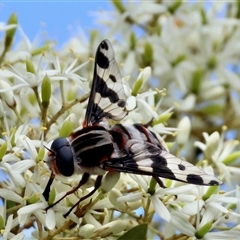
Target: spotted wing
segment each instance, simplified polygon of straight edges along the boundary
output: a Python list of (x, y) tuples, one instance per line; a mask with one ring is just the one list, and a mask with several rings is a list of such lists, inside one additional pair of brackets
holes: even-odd
[(165, 150), (161, 149), (150, 143), (139, 140), (130, 139), (126, 144), (125, 149), (128, 154), (120, 158), (111, 159), (103, 163), (106, 170), (115, 171), (131, 173), (135, 174), (150, 175), (156, 177), (161, 177), (174, 180), (200, 185), (208, 185), (210, 186), (223, 184), (220, 180), (213, 176), (206, 173), (202, 170), (195, 166), (171, 154)]
[(115, 60), (115, 56), (114, 51), (111, 44), (109, 40), (105, 40), (100, 43), (96, 53), (94, 71), (92, 87), (86, 113), (85, 119), (83, 125), (88, 126), (94, 125), (98, 123), (104, 119), (121, 120), (126, 114), (125, 108), (126, 100), (122, 80), (118, 66)]

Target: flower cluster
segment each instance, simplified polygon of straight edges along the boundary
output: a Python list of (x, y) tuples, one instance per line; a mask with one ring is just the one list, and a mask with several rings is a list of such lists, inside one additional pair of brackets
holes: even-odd
[[(41, 46), (32, 43), (18, 25), (17, 15), (12, 13), (7, 24), (0, 23), (0, 30), (5, 33), (0, 45), (0, 169), (0, 236), (4, 239), (44, 239), (62, 238), (77, 239), (138, 239), (159, 237), (163, 239), (237, 239), (240, 233), (239, 227), (240, 219), (239, 158), (240, 154), (238, 141), (240, 118), (239, 106), (240, 94), (238, 67), (240, 56), (238, 36), (240, 32), (238, 21), (240, 9), (238, 3), (213, 3), (209, 6), (204, 6), (204, 1), (184, 3), (179, 0), (174, 1), (128, 2), (124, 4), (120, 1), (112, 1), (115, 11), (96, 13), (97, 21), (107, 30), (108, 34), (92, 32), (88, 43), (79, 38), (72, 38), (58, 53), (54, 50), (55, 42), (47, 41)], [(83, 196), (87, 194), (93, 189), (96, 176), (92, 176), (85, 185), (50, 209), (44, 210), (73, 188), (77, 186), (81, 177), (76, 175), (66, 178), (56, 175), (47, 201), (42, 194), (51, 175), (50, 171), (44, 161), (53, 140), (59, 137), (67, 137), (73, 131), (82, 126), (91, 84), (93, 71), (93, 53), (103, 37), (111, 39), (116, 35), (121, 37), (117, 41), (113, 41), (117, 61), (123, 64), (120, 71), (130, 75), (123, 78), (127, 101), (127, 109), (130, 113), (121, 121), (126, 124), (141, 123), (146, 124), (152, 120), (150, 128), (156, 135), (161, 143), (174, 154), (198, 166), (208, 173), (217, 176), (225, 183), (221, 186), (199, 186), (182, 183), (167, 179), (162, 180), (166, 188), (162, 188), (149, 176), (108, 172), (104, 177), (100, 190), (84, 201), (65, 219), (63, 215)], [(16, 31), (20, 31), (22, 38), (19, 44), (12, 48)]]

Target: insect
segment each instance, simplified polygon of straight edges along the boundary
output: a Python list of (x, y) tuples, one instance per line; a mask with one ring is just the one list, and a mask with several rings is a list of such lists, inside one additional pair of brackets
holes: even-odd
[[(88, 194), (80, 199), (64, 216), (66, 217), (80, 202), (89, 197), (100, 187), (103, 176), (107, 171), (113, 171), (147, 175), (154, 177), (160, 186), (164, 186), (159, 177), (200, 185), (219, 185), (223, 183), (214, 176), (208, 174), (191, 164), (171, 154), (162, 146), (154, 132), (150, 131), (147, 127), (141, 124), (126, 125), (118, 124), (109, 127), (102, 125), (110, 119), (119, 121), (128, 113), (125, 111), (126, 99), (124, 91), (123, 84), (119, 69), (114, 56), (114, 51), (111, 44), (108, 40), (104, 40), (99, 45), (96, 52), (93, 80), (90, 96), (82, 129), (72, 133), (68, 138), (59, 138), (53, 141), (46, 161), (53, 173), (62, 175), (68, 177), (74, 174), (83, 174), (78, 186), (68, 192), (60, 199), (52, 205), (47, 208), (49, 208), (61, 201), (64, 197), (74, 192), (88, 181), (92, 174), (98, 175), (96, 179), (94, 189)], [(50, 188), (53, 179), (51, 177), (43, 194), (46, 199), (48, 199)]]

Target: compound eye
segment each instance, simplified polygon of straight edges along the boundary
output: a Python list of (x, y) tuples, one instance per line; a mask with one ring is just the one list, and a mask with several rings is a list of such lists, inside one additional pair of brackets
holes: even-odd
[(72, 150), (68, 141), (66, 138), (59, 138), (55, 140), (54, 140), (51, 146), (51, 150), (55, 153), (56, 165), (58, 170), (60, 174), (67, 177), (68, 176), (70, 176), (74, 174), (74, 158)]

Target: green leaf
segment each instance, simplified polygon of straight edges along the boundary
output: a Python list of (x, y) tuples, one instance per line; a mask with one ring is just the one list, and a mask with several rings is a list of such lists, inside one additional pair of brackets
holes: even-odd
[(117, 239), (120, 240), (146, 240), (147, 238), (147, 233), (148, 225), (144, 223), (145, 224), (141, 224), (133, 228), (127, 232), (119, 238)]

